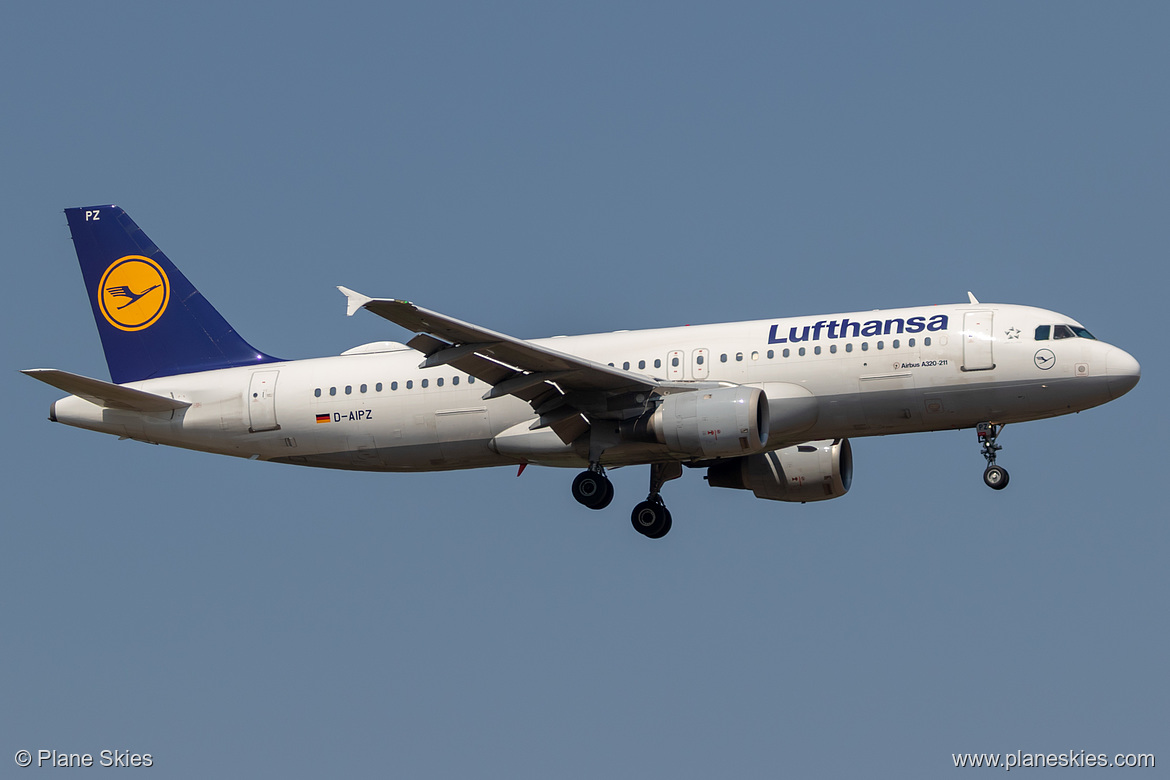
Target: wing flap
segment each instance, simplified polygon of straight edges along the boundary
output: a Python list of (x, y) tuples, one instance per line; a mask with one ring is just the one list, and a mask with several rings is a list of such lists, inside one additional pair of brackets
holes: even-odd
[(137, 412), (165, 412), (189, 407), (190, 403), (55, 369), (29, 369), (21, 371), (26, 375), (102, 407)]

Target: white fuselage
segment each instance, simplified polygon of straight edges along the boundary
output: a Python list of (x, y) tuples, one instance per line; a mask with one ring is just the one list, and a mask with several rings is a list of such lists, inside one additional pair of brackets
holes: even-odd
[[(965, 304), (538, 339), (536, 344), (666, 381), (722, 383), (759, 386), (768, 395), (773, 415), (781, 416), (793, 394), (814, 398), (809, 426), (768, 438), (770, 450), (804, 441), (970, 427), (981, 421), (1008, 423), (1060, 415), (1100, 405), (1127, 391), (1136, 380), (1137, 362), (1121, 349), (1088, 337), (1036, 340), (1037, 326), (1078, 325), (1071, 318), (1046, 310), (1018, 305)], [(512, 396), (483, 401), (489, 386), (447, 366), (419, 369), (420, 353), (404, 348), (169, 376), (132, 383), (126, 386), (191, 403), (174, 412), (142, 413), (103, 408), (73, 395), (55, 402), (51, 418), (63, 423), (145, 441), (243, 457), (333, 468), (393, 471), (426, 471), (530, 463), (579, 467), (587, 464), (587, 445), (565, 445), (548, 429), (529, 430), (537, 418), (529, 404)], [(623, 443), (607, 449), (601, 461), (612, 466), (687, 458), (659, 444)]]

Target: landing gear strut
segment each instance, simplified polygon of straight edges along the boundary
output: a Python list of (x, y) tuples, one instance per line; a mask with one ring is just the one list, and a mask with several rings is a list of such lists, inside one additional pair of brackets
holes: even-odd
[(1005, 425), (985, 422), (977, 424), (976, 429), (978, 438), (981, 444), (981, 453), (987, 461), (988, 465), (983, 476), (985, 484), (992, 489), (1001, 490), (1007, 486), (1009, 481), (1009, 475), (1006, 469), (996, 465), (996, 453), (1003, 448), (996, 443), (998, 436)]
[(598, 510), (603, 509), (609, 505), (614, 497), (614, 488), (599, 462), (590, 465), (589, 470), (581, 472), (574, 480), (572, 484), (572, 494), (575, 500), (588, 508)]
[(660, 495), (660, 490), (666, 481), (680, 477), (682, 473), (682, 465), (676, 462), (651, 464), (650, 489), (647, 499), (634, 507), (631, 518), (634, 529), (648, 538), (659, 539), (663, 537), (672, 529), (672, 518)]

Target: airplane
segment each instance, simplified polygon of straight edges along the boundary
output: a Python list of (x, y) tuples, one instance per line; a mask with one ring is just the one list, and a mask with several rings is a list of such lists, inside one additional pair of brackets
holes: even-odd
[(121, 208), (104, 205), (65, 210), (112, 381), (51, 369), (27, 369), (23, 373), (70, 394), (50, 405), (50, 421), (146, 442), (278, 463), (349, 470), (409, 472), (531, 465), (583, 469), (572, 482), (572, 496), (588, 509), (603, 510), (615, 497), (607, 469), (648, 464), (650, 493), (631, 511), (632, 526), (646, 538), (662, 539), (673, 527), (661, 490), (687, 468), (704, 469), (709, 486), (752, 491), (757, 498), (800, 503), (838, 498), (850, 489), (854, 469), (850, 437), (975, 428), (986, 466), (983, 482), (995, 490), (1006, 488), (1010, 475), (996, 461), (1003, 425), (1078, 412), (1120, 398), (1140, 381), (1140, 364), (1124, 350), (1098, 340), (1070, 316), (1031, 306), (982, 303), (968, 292), (968, 303), (522, 340), (400, 300), (370, 297), (341, 286), (349, 316), (365, 309), (415, 334), (408, 340), (367, 343), (331, 357), (282, 361), (249, 345)]

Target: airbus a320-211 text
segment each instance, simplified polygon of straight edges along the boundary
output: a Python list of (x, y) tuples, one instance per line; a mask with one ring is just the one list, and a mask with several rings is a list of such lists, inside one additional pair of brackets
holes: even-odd
[(686, 467), (705, 469), (710, 486), (752, 491), (757, 498), (795, 502), (832, 499), (849, 491), (853, 468), (849, 437), (974, 428), (987, 464), (983, 481), (997, 491), (1008, 485), (1008, 472), (995, 461), (1004, 424), (1065, 415), (1114, 400), (1137, 385), (1141, 368), (1131, 354), (1098, 340), (1070, 316), (1029, 306), (980, 303), (973, 295), (963, 304), (521, 340), (399, 300), (370, 297), (340, 286), (351, 316), (362, 308), (414, 333), (405, 344), (387, 341), (362, 345), (334, 357), (284, 361), (250, 347), (120, 207), (109, 205), (65, 210), (112, 380), (108, 382), (48, 368), (24, 372), (71, 395), (51, 404), (50, 420), (151, 443), (295, 465), (371, 471), (410, 472), (532, 464), (583, 469), (572, 482), (572, 495), (582, 506), (603, 510), (615, 496), (606, 468), (649, 465), (649, 492), (632, 510), (632, 526), (647, 538), (663, 538), (673, 523), (660, 491)]

